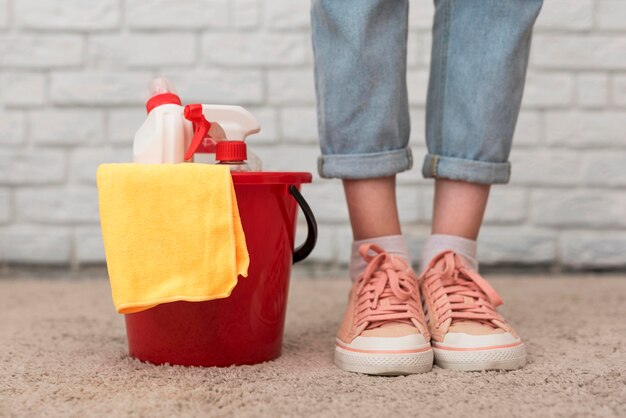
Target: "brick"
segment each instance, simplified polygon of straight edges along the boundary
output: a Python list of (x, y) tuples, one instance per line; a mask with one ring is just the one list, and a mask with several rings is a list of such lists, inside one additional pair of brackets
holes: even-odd
[(315, 107), (308, 106), (304, 107), (293, 106), (282, 109), (280, 115), (281, 121), (282, 137), (285, 142), (292, 143), (318, 143), (317, 116)]
[(31, 188), (18, 190), (16, 196), (16, 208), (19, 219), (34, 222), (60, 224), (91, 223), (99, 221), (98, 199), (96, 187), (77, 187), (73, 186), (69, 188)]
[(420, 65), (427, 67), (431, 64), (432, 42), (432, 37), (431, 33), (420, 33), (422, 41), (420, 48), (420, 57), (419, 59)]
[(410, 145), (413, 146), (424, 147), (426, 143), (425, 127), (426, 125), (426, 113), (424, 108), (417, 108), (413, 107), (409, 109), (411, 122)]
[(612, 94), (613, 100), (613, 104), (621, 106), (626, 106), (626, 74), (622, 75), (616, 75), (613, 79)]
[(491, 227), (487, 226), (482, 229), (478, 239), (478, 258), (480, 263), (484, 265), (507, 264), (550, 264), (556, 260), (556, 239), (552, 232), (544, 229), (531, 229), (519, 227)]
[(266, 3), (265, 11), (266, 9), (265, 21), (267, 26), (272, 29), (282, 30), (286, 29), (290, 30), (303, 29), (308, 29), (310, 25), (310, 2), (303, 1), (281, 0), (273, 0)]
[(267, 146), (258, 146), (253, 150), (261, 159), (263, 163), (263, 171), (297, 171), (310, 172), (316, 176), (317, 170), (317, 159), (320, 154), (319, 146), (309, 145), (301, 145), (297, 146), (291, 145), (283, 145), (279, 147)]
[(116, 72), (96, 73), (65, 72), (53, 74), (51, 82), (51, 98), (55, 104), (69, 104), (104, 105), (145, 104), (145, 87), (151, 78), (149, 73), (136, 73)]
[(626, 226), (626, 218), (624, 214), (626, 210), (626, 195), (620, 191), (606, 190), (573, 190), (544, 189), (533, 191), (531, 197), (531, 218), (534, 225), (566, 227), (607, 227)]
[(581, 160), (581, 156), (578, 152), (559, 149), (542, 149), (524, 150), (520, 149), (512, 151), (511, 158), (512, 169), (511, 172), (511, 183), (517, 185), (535, 186), (550, 185), (561, 185), (565, 186), (579, 184), (581, 180), (581, 173), (575, 168), (580, 166)]
[(65, 178), (65, 174), (66, 160), (63, 152), (38, 149), (36, 153), (31, 150), (20, 150), (10, 151), (0, 149), (0, 184), (5, 185), (51, 184), (62, 182)]
[(418, 203), (419, 193), (417, 187), (410, 185), (398, 185), (396, 189), (398, 211), (401, 224), (415, 222), (418, 220), (419, 211)]
[(583, 107), (595, 107), (600, 108), (606, 106), (608, 94), (608, 77), (606, 74), (590, 73), (583, 73), (578, 75), (577, 80), (577, 103)]
[(122, 68), (127, 67), (146, 67), (157, 66), (161, 67), (184, 66), (192, 65), (195, 60), (195, 50), (196, 42), (193, 34), (183, 33), (172, 33), (154, 34), (126, 34), (100, 35), (91, 37), (88, 50), (89, 62), (99, 68), (106, 67)]
[(178, 72), (167, 74), (186, 103), (214, 103), (243, 105), (258, 104), (263, 101), (263, 82), (261, 70), (205, 70), (189, 72)]
[(90, 264), (103, 263), (105, 260), (105, 254), (101, 228), (99, 227), (79, 227), (75, 233), (75, 248), (77, 261), (81, 264)]
[(626, 267), (626, 231), (604, 231), (600, 232), (592, 231), (568, 231), (563, 233), (560, 239), (560, 258), (562, 263), (566, 266), (574, 268), (615, 268)]
[(415, 0), (411, 0), (409, 10), (409, 27), (412, 29), (429, 30), (431, 29), (434, 16), (434, 3), (430, 1)]
[[(527, 194), (525, 190), (521, 189), (506, 187), (493, 187), (491, 191), (486, 211), (484, 220), (486, 224), (509, 224), (520, 223), (526, 219), (527, 213)], [(434, 187), (421, 187), (419, 192), (418, 209), (419, 215), (418, 217), (421, 222), (430, 223), (432, 218), (434, 191)]]
[(90, 110), (58, 109), (52, 110), (42, 110), (35, 112), (31, 112), (29, 116), (29, 130), (31, 139), (40, 144), (51, 145), (71, 145), (102, 142), (103, 138), (104, 122), (102, 111)]
[(4, 248), (4, 254), (5, 258), (9, 263), (48, 264), (65, 264), (69, 263), (71, 247), (71, 238), (69, 232), (66, 228), (62, 228), (50, 226), (11, 226), (1, 231), (0, 236), (0, 243)]
[(486, 224), (505, 224), (510, 225), (523, 222), (526, 218), (527, 214), (527, 194), (526, 190), (507, 187), (493, 187), (491, 191), (484, 218)]
[(45, 89), (46, 77), (44, 74), (34, 73), (16, 72), (14, 73), (4, 73), (1, 77), (0, 85), (2, 85), (2, 101), (8, 106), (42, 105), (45, 101)]
[(0, 56), (2, 56), (0, 63), (0, 67), (21, 68), (47, 68), (76, 66), (82, 63), (83, 41), (79, 35), (32, 35), (20, 34), (19, 36), (15, 35), (4, 35), (0, 36)]
[(349, 226), (345, 225), (336, 228), (336, 245), (335, 245), (337, 257), (337, 261), (339, 265), (343, 266), (347, 266), (349, 262), (351, 255), (351, 248), (353, 240), (352, 230)]
[(132, 108), (114, 109), (109, 112), (108, 119), (108, 130), (109, 140), (113, 143), (117, 144), (130, 145), (133, 143), (134, 135), (143, 123), (147, 116), (144, 108), (134, 107)]
[(424, 106), (426, 104), (427, 94), (428, 87), (429, 75), (428, 71), (424, 70), (417, 71), (411, 71), (407, 73), (407, 84), (409, 97), (409, 101), (410, 105)]
[(10, 111), (2, 112), (0, 110), (0, 145), (5, 146), (21, 145), (24, 141), (25, 133), (25, 116), (23, 113)]
[(322, 180), (311, 185), (307, 185), (303, 188), (303, 192), (315, 215), (317, 220), (322, 223), (328, 222), (343, 223), (348, 220), (348, 213), (342, 185), (340, 181), (328, 180)]
[(574, 88), (574, 80), (572, 76), (566, 73), (537, 73), (535, 72), (528, 75), (524, 90), (523, 103), (523, 107), (546, 107), (563, 106), (571, 104), (573, 98)]
[(543, 132), (540, 112), (523, 110), (519, 114), (514, 134), (513, 143), (514, 149), (520, 146), (529, 146), (538, 144), (543, 139)]
[(624, 125), (626, 122), (626, 112), (612, 111), (607, 110), (594, 112), (560, 111), (548, 112), (546, 120), (546, 137), (549, 144), (554, 145), (567, 145), (568, 147), (591, 146), (595, 147), (604, 146), (620, 146), (624, 144)]
[(536, 27), (540, 30), (580, 30), (591, 29), (593, 22), (593, 0), (578, 0), (574, 2), (570, 0), (551, 0), (544, 3), (536, 23)]
[(315, 96), (314, 79), (312, 69), (304, 70), (273, 70), (268, 73), (268, 86), (269, 102), (275, 104), (315, 104)]
[(583, 163), (581, 167), (582, 174), (585, 184), (600, 186), (626, 186), (626, 151), (610, 150), (612, 151), (588, 151), (583, 154)]
[(8, 26), (9, 22), (9, 1), (7, 0), (0, 0), (0, 28), (4, 28)]
[(412, 258), (412, 263), (414, 267), (418, 267), (425, 242), (430, 233), (430, 225), (402, 225), (402, 231), (408, 245), (410, 254)]
[[(423, 162), (427, 151), (423, 140), (419, 145), (411, 145), (410, 147), (412, 151), (413, 163), (413, 167), (409, 170), (398, 174), (397, 179), (399, 184), (427, 184), (432, 185), (433, 181), (432, 179), (424, 179), (421, 173)], [(415, 131), (416, 127), (412, 130)], [(419, 143), (420, 141), (415, 141)]]
[(0, 190), (0, 224), (4, 224), (9, 222), (12, 217), (12, 202), (11, 191), (5, 187)]
[(423, 60), (424, 55), (423, 48), (423, 39), (413, 32), (409, 32), (408, 36), (407, 45), (407, 67), (410, 69), (414, 68), (421, 64), (423, 66)]
[(231, 32), (219, 33), (212, 32), (203, 36), (202, 41), (203, 61), (208, 65), (245, 66), (264, 66), (268, 65), (279, 66), (303, 64), (306, 57), (305, 50), (310, 48), (310, 40), (305, 34), (299, 34), (245, 33), (235, 33)]
[[(337, 252), (335, 248), (336, 244), (336, 227), (332, 225), (319, 224), (318, 227), (318, 237), (316, 245), (312, 253), (307, 258), (305, 262), (312, 263), (331, 263), (337, 260)], [(296, 230), (295, 246), (299, 246), (305, 241), (307, 234), (307, 229), (306, 224), (298, 223)]]
[(120, 20), (119, 2), (115, 0), (100, 0), (96, 2), (89, 0), (48, 0), (44, 1), (36, 0), (14, 0), (14, 13), (17, 25), (23, 28), (34, 29), (61, 30), (86, 30), (91, 31), (95, 30), (112, 29), (118, 27)]
[(235, 27), (241, 29), (252, 29), (258, 27), (261, 19), (261, 7), (260, 0), (235, 0), (234, 7), (234, 17)]
[(246, 139), (251, 150), (254, 151), (256, 144), (272, 144), (277, 142), (279, 137), (277, 129), (277, 112), (275, 109), (267, 107), (246, 107), (255, 117), (259, 121), (261, 128), (260, 132), (251, 136)]
[(71, 156), (70, 163), (70, 178), (82, 183), (91, 184), (96, 184), (96, 170), (100, 164), (109, 163), (132, 162), (132, 149), (128, 148), (82, 148), (74, 151)]
[(596, 8), (596, 27), (600, 29), (615, 30), (619, 30), (623, 31), (626, 30), (626, 3), (622, 0), (596, 0), (597, 7)]
[(597, 69), (626, 69), (626, 56), (623, 52), (626, 48), (626, 36), (584, 35), (542, 34), (535, 36), (531, 62), (538, 67), (549, 68), (557, 68), (581, 70), (588, 69), (592, 70)]
[(187, 30), (191, 29), (226, 28), (231, 27), (231, 20), (230, 15), (231, 7), (229, 0), (178, 0), (174, 2), (170, 0), (127, 0), (126, 5), (126, 17), (127, 23), (131, 28), (152, 29), (169, 29), (174, 28)]

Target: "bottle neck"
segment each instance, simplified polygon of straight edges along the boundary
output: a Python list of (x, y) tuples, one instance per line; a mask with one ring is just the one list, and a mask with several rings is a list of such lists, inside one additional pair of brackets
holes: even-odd
[(220, 161), (216, 164), (233, 165), (242, 165), (247, 163), (243, 160), (232, 160), (230, 161)]

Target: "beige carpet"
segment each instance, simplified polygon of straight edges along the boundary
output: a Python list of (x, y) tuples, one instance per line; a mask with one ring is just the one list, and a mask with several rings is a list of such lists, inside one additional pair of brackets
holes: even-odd
[(343, 309), (347, 284), (344, 280), (293, 280), (284, 353), (277, 361), (254, 366), (213, 369), (154, 366), (133, 360), (126, 355), (125, 336), (122, 318), (114, 313), (106, 280), (80, 280), (38, 279), (0, 280), (0, 416), (133, 416), (156, 417), (207, 416), (324, 416), (359, 417), (424, 416), (487, 417), (626, 416), (626, 277), (543, 277), (492, 280), (507, 302), (503, 310), (526, 339), (531, 363), (520, 371), (471, 373), (445, 371), (437, 368), (428, 374), (389, 378), (350, 374), (336, 369), (332, 363), (333, 335)]

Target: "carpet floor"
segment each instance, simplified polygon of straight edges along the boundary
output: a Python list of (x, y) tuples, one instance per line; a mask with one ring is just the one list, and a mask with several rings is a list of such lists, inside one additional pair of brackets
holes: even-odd
[(343, 312), (348, 286), (345, 280), (292, 280), (283, 355), (278, 360), (258, 365), (226, 368), (193, 368), (148, 365), (127, 357), (123, 318), (114, 312), (107, 282), (101, 279), (0, 279), (0, 416), (99, 416), (176, 417), (197, 416), (278, 417), (296, 416), (379, 417), (383, 416), (530, 417), (626, 417), (626, 277), (607, 276), (563, 277), (539, 277), (493, 278), (492, 283), (507, 302), (501, 309), (526, 340), (530, 363), (521, 370), (509, 372), (453, 372), (435, 367), (431, 373), (401, 377), (373, 377), (343, 372), (332, 364), (334, 334)]

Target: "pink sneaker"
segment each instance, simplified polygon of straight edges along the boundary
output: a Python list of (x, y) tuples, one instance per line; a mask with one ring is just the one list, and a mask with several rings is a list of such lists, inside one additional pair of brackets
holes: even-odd
[(359, 248), (360, 255), (369, 263), (363, 274), (355, 281), (350, 292), (348, 306), (336, 339), (335, 364), (343, 370), (376, 375), (397, 375), (427, 372), (432, 368), (433, 354), (429, 341), (428, 330), (421, 306), (418, 280), (414, 272), (401, 258), (388, 254), (380, 247), (366, 243)]
[(526, 364), (526, 349), (520, 337), (495, 309), (502, 304), (502, 300), (488, 282), (477, 273), (468, 268), (463, 258), (452, 251), (444, 251), (433, 258), (420, 277), (420, 281), (436, 364), (442, 368), (462, 370), (518, 369)]

